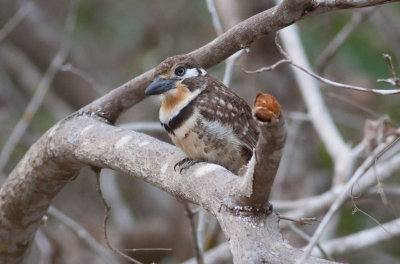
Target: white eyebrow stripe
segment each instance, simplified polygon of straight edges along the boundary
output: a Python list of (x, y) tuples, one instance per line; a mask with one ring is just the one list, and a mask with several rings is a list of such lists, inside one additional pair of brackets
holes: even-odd
[(208, 73), (202, 68), (188, 68), (185, 73), (183, 77), (184, 78), (196, 77), (200, 76), (204, 76)]
[(195, 77), (199, 76), (199, 70), (198, 72), (197, 68), (188, 68), (190, 69), (186, 69), (186, 71), (183, 77), (186, 78)]

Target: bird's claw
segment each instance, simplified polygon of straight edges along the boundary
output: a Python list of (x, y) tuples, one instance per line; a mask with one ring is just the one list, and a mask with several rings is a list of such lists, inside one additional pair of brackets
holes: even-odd
[(182, 174), (182, 170), (183, 171), (187, 169), (195, 164), (200, 163), (198, 162), (203, 162), (203, 160), (197, 160), (186, 157), (187, 158), (185, 158), (178, 162), (174, 165), (174, 170), (175, 172), (177, 167), (181, 167), (179, 171), (180, 174)]
[(174, 171), (176, 171), (176, 167), (180, 167), (181, 166), (185, 163), (186, 163), (193, 159), (191, 159), (187, 157), (183, 159), (178, 162), (174, 165)]

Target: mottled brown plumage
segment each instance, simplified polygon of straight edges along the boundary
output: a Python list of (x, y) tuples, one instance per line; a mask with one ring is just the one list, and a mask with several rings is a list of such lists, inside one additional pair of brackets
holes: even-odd
[(211, 162), (219, 164), (236, 173), (240, 167), (248, 162), (256, 145), (258, 134), (257, 126), (252, 117), (251, 109), (246, 102), (218, 80), (208, 74), (192, 58), (185, 56), (176, 56), (163, 61), (156, 69), (155, 80), (146, 90), (146, 94), (162, 94), (163, 98), (160, 110), (160, 119), (161, 123), (167, 131), (175, 145), (182, 149), (188, 157), (195, 160)]

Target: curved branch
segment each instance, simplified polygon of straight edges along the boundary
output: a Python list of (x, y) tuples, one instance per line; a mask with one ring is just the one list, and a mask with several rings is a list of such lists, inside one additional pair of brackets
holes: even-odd
[[(208, 68), (219, 63), (241, 49), (248, 48), (257, 38), (270, 33), (275, 32), (292, 24), (309, 14), (325, 12), (341, 9), (371, 6), (392, 2), (396, 2), (396, 0), (342, 0), (338, 1), (326, 0), (303, 0), (299, 1), (283, 0), (280, 4), (276, 6), (249, 18), (238, 24), (205, 45), (189, 53), (189, 55), (195, 58), (202, 67)], [(154, 68), (153, 68), (129, 81), (82, 109), (85, 112), (93, 112), (107, 119), (113, 124), (120, 114), (145, 98), (144, 91), (153, 78)]]
[[(306, 12), (304, 11), (310, 6), (311, 0), (296, 1), (284, 0), (281, 4), (251, 17), (233, 27), (212, 41), (196, 50), (189, 53), (189, 55), (195, 58), (202, 67), (208, 68), (219, 63), (238, 51), (248, 47), (259, 37), (283, 28), (302, 18)], [(124, 84), (83, 109), (86, 112), (93, 112), (113, 122), (118, 118), (119, 114), (145, 98), (144, 90), (153, 78), (154, 68), (137, 77)]]
[[(292, 263), (301, 256), (302, 251), (293, 248), (285, 242), (279, 232), (277, 216), (273, 214), (246, 215), (234, 209), (237, 204), (235, 189), (241, 184), (241, 179), (220, 166), (212, 164), (195, 165), (182, 175), (174, 172), (172, 165), (183, 158), (183, 154), (174, 147), (142, 134), (106, 125), (107, 121), (113, 124), (122, 112), (144, 98), (143, 91), (152, 78), (154, 70), (150, 70), (109, 93), (62, 121), (51, 129), (33, 145), (11, 174), (0, 190), (0, 263), (18, 263), (22, 261), (32, 241), (41, 219), (53, 198), (61, 189), (85, 165), (117, 170), (144, 180), (166, 191), (174, 196), (193, 203), (199, 204), (217, 217), (226, 236), (229, 240), (235, 263)], [(240, 49), (246, 48), (259, 36), (278, 30), (295, 22), (311, 12), (334, 10), (339, 7), (321, 9), (319, 5), (322, 1), (305, 0), (301, 1), (284, 0), (277, 6), (252, 17), (234, 27), (213, 41), (190, 54), (205, 68), (215, 65)], [(307, 263), (328, 263), (328, 261), (310, 258)], [(371, 5), (379, 1), (368, 1)], [(235, 186), (231, 190), (228, 186)]]
[[(185, 156), (175, 147), (146, 135), (111, 126), (87, 116), (78, 116), (61, 122), (46, 133), (38, 142), (34, 144), (9, 177), (0, 192), (0, 241), (1, 247), (0, 262), (9, 263), (17, 263), (22, 260), (28, 249), (38, 226), (52, 199), (68, 181), (72, 179), (77, 171), (84, 165), (113, 169), (144, 180), (164, 190), (178, 198), (200, 205), (217, 217), (225, 234), (230, 240), (230, 246), (236, 263), (245, 263), (248, 259), (260, 264), (259, 260), (264, 260), (269, 263), (279, 263), (283, 260), (292, 263), (301, 255), (302, 251), (292, 247), (284, 241), (279, 231), (277, 216), (264, 214), (248, 215), (235, 210), (236, 202), (236, 193), (227, 191), (227, 186), (238, 186), (242, 179), (220, 166), (213, 164), (196, 164), (181, 175), (173, 170), (173, 165)], [(318, 259), (310, 259), (310, 263), (329, 263)]]

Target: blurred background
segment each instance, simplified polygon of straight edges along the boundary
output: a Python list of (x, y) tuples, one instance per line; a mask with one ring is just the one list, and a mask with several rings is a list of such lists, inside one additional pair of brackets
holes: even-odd
[[(77, 2), (74, 31), (66, 38), (64, 27), (71, 6), (69, 1), (38, 0), (34, 1), (0, 0), (0, 105), (0, 151), (4, 148), (18, 122), (29, 115), (24, 112), (39, 87), (47, 86), (47, 91), (25, 132), (7, 157), (1, 173), (1, 183), (33, 143), (56, 122), (120, 85), (156, 65), (166, 57), (189, 52), (214, 39), (217, 34), (205, 1), (175, 0), (168, 1), (158, 0), (82, 0)], [(314, 71), (329, 79), (370, 88), (391, 88), (375, 80), (390, 77), (388, 65), (382, 54), (389, 53), (399, 74), (400, 54), (400, 3), (359, 10), (350, 10), (310, 16), (297, 23), (303, 46)], [(317, 194), (329, 189), (332, 184), (333, 162), (308, 119), (306, 109), (289, 66), (284, 65), (270, 72), (253, 75), (243, 73), (242, 68), (253, 70), (270, 65), (282, 58), (274, 43), (274, 35), (259, 38), (234, 64), (230, 87), (251, 104), (258, 91), (270, 93), (277, 97), (283, 108), (289, 130), (287, 142), (291, 152), (285, 154), (273, 191), (273, 200), (291, 200)], [(108, 170), (102, 170), (102, 185), (105, 196), (112, 208), (108, 231), (111, 243), (119, 248), (142, 249), (160, 248), (158, 250), (139, 250), (128, 254), (145, 263), (179, 263), (193, 256), (190, 226), (181, 202), (146, 183)], [(96, 191), (94, 173), (85, 168), (76, 179), (68, 184), (56, 198), (45, 223), (40, 229), (30, 256), (28, 263), (114, 263), (125, 263), (125, 259), (96, 250), (94, 245), (104, 245), (102, 226), (105, 211)], [(322, 91), (326, 103), (346, 142), (353, 147), (363, 139), (365, 121), (387, 115), (395, 127), (400, 121), (400, 95), (384, 96), (349, 91), (326, 86)], [(119, 118), (118, 125), (146, 133), (168, 142), (168, 135), (157, 125), (159, 104), (157, 98), (147, 98)], [(252, 15), (274, 6), (273, 0), (214, 0), (224, 31)], [(400, 193), (400, 179), (397, 173), (386, 184), (398, 191), (388, 193), (389, 204), (383, 205), (377, 193), (365, 194), (357, 204), (380, 222), (400, 217), (399, 197)], [(393, 238), (374, 247), (341, 256), (335, 256), (335, 260), (356, 263), (400, 263), (399, 238)], [(353, 205), (349, 202), (341, 212), (334, 229), (328, 233), (328, 238), (342, 236), (377, 225), (372, 219), (362, 214), (352, 214)], [(47, 85), (43, 81), (50, 65), (62, 45), (70, 40), (70, 48), (68, 55)], [(206, 250), (226, 240), (212, 217), (207, 215)], [(334, 38), (348, 29), (348, 35), (344, 42), (336, 48), (331, 58), (321, 57)], [(286, 238), (295, 246), (303, 246), (307, 243), (289, 230), (284, 230)], [(222, 81), (225, 71), (225, 63), (220, 63), (207, 71)], [(6, 27), (19, 11), (20, 18), (9, 33), (5, 34)], [(303, 229), (311, 234), (314, 226)], [(94, 243), (87, 242), (94, 237)]]

